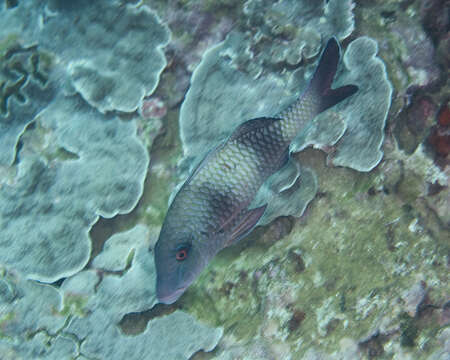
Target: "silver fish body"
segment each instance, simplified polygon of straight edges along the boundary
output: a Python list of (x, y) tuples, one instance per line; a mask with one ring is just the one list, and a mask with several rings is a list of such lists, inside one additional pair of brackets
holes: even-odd
[(338, 42), (333, 37), (327, 44), (315, 73), (303, 95), (293, 104), (274, 118), (260, 118), (249, 120), (238, 127), (229, 138), (214, 149), (204, 158), (182, 186), (170, 206), (163, 224), (159, 238), (155, 247), (155, 259), (157, 274), (157, 297), (160, 302), (170, 304), (177, 300), (215, 255), (222, 249), (238, 241), (253, 229), (263, 214), (266, 206), (250, 209), (249, 206), (262, 184), (285, 164), (289, 156), (289, 146), (294, 137), (318, 114), (355, 93), (358, 88), (352, 84), (335, 89), (330, 89), (340, 56)]

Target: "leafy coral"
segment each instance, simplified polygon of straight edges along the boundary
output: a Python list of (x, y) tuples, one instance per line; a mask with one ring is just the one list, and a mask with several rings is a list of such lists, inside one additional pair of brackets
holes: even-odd
[[(40, 113), (38, 122), (49, 131), (48, 135), (47, 152), (55, 147), (65, 149), (77, 157), (67, 160), (49, 160), (25, 153), (18, 166), (18, 173), (11, 183), (4, 183), (0, 191), (0, 211), (2, 215), (0, 222), (3, 228), (0, 244), (0, 258), (2, 262), (36, 279), (43, 281), (53, 281), (76, 272), (83, 268), (89, 258), (90, 246), (88, 231), (99, 216), (111, 217), (120, 212), (128, 212), (134, 207), (142, 192), (142, 185), (148, 162), (148, 155), (139, 141), (135, 138), (136, 128), (133, 122), (124, 122), (113, 116), (105, 116), (76, 98), (59, 98)], [(98, 176), (100, 168), (102, 176)]]
[[(80, 272), (64, 281), (59, 292), (54, 287), (23, 279), (6, 272), (0, 280), (0, 305), (7, 315), (0, 319), (0, 355), (13, 357), (34, 358), (38, 356), (50, 359), (74, 358), (141, 359), (143, 355), (156, 359), (178, 358), (187, 359), (195, 352), (201, 349), (208, 351), (215, 347), (222, 334), (222, 329), (213, 329), (196, 321), (192, 316), (178, 310), (164, 317), (151, 320), (143, 333), (132, 336), (125, 336), (119, 328), (120, 319), (128, 312), (138, 312), (150, 308), (155, 302), (154, 259), (148, 256), (148, 245), (149, 238), (154, 240), (156, 233), (141, 224), (128, 232), (116, 235), (107, 242), (116, 243), (118, 238), (137, 250), (130, 266), (122, 276), (115, 273), (105, 273), (101, 279), (95, 271), (90, 270)], [(122, 252), (123, 248), (119, 247), (106, 252), (117, 262), (127, 258), (128, 252)]]
[[(72, 3), (57, 1), (38, 0), (30, 2), (20, 2), (18, 6), (11, 9), (2, 11), (2, 18), (6, 26), (1, 33), (20, 35), (20, 43), (29, 46), (35, 43), (44, 48), (55, 53), (61, 62), (68, 67), (72, 84), (88, 103), (96, 107), (102, 112), (114, 110), (129, 112), (136, 110), (141, 99), (154, 91), (158, 82), (160, 73), (166, 65), (162, 49), (169, 40), (169, 33), (166, 27), (162, 25), (156, 15), (147, 7), (138, 7), (134, 5), (122, 5), (120, 1), (79, 1)], [(38, 18), (42, 18), (42, 23), (38, 24)], [(82, 11), (84, 16), (77, 16)]]
[[(177, 358), (187, 359), (198, 349), (212, 350), (223, 333), (220, 329), (212, 329), (195, 321), (191, 316), (180, 311), (150, 321), (143, 333), (131, 337), (123, 335), (118, 325), (123, 316), (128, 313), (142, 311), (152, 307), (155, 303), (155, 270), (153, 258), (148, 256), (149, 238), (151, 250), (155, 242), (156, 232), (138, 224), (136, 227), (127, 232), (115, 235), (107, 241), (105, 252), (98, 256), (93, 263), (110, 270), (118, 270), (117, 263), (122, 262), (123, 275), (119, 276), (115, 273), (105, 273), (101, 280), (93, 271), (82, 272), (63, 283), (62, 288), (65, 294), (73, 293), (90, 298), (85, 307), (89, 313), (89, 317), (76, 317), (67, 328), (67, 332), (75, 334), (79, 338), (87, 338), (81, 346), (81, 352), (87, 356), (114, 359), (140, 359), (142, 354), (155, 359)], [(123, 261), (127, 260), (132, 249), (134, 249), (130, 267), (126, 268)]]
[(17, 42), (17, 36), (11, 35), (1, 42), (0, 47), (0, 140), (2, 147), (0, 154), (0, 165), (11, 165), (15, 158), (17, 146), (21, 135), (33, 120), (35, 115), (45, 107), (55, 95), (56, 91), (54, 84), (49, 83), (48, 78), (49, 67), (51, 66), (51, 59), (47, 54), (36, 47), (22, 48)]
[(353, 6), (352, 1), (347, 0), (341, 1), (300, 1), (290, 0), (286, 1), (248, 0), (244, 6), (244, 13), (246, 17), (246, 24), (245, 41), (248, 50), (236, 56), (241, 64), (247, 55), (253, 55), (246, 59), (247, 69), (253, 71), (258, 67), (282, 63), (286, 65), (294, 65), (300, 63), (302, 59), (314, 57), (320, 52), (322, 40), (334, 36), (340, 39), (346, 38), (353, 31), (354, 25), (352, 10)]
[[(141, 197), (149, 160), (146, 148), (138, 137), (138, 129), (146, 131), (159, 129), (160, 124), (139, 124), (135, 111), (144, 96), (153, 93), (166, 62), (162, 50), (169, 39), (169, 31), (148, 7), (119, 1), (75, 2), (37, 0), (0, 3), (0, 16), (2, 26), (0, 30), (1, 92), (0, 136), (2, 151), (0, 174), (0, 265), (0, 358), (5, 359), (124, 358), (137, 359), (148, 356), (154, 359), (163, 358), (167, 346), (174, 358), (186, 359), (199, 349), (212, 350), (222, 333), (220, 329), (212, 329), (199, 323), (191, 316), (179, 311), (151, 321), (147, 330), (133, 337), (123, 335), (118, 324), (126, 313), (147, 310), (155, 304), (153, 260), (148, 251), (148, 232), (144, 226), (119, 237), (132, 247), (123, 255), (115, 244), (117, 266), (125, 265), (119, 274), (107, 269), (111, 265), (100, 258), (94, 264), (102, 269), (81, 271), (88, 263), (91, 255), (90, 229), (100, 216), (110, 218), (117, 214), (130, 212)], [(146, 144), (151, 145), (156, 133), (146, 138)], [(126, 116), (118, 116), (117, 111), (132, 112)], [(187, 342), (179, 342), (179, 336), (184, 337)]]

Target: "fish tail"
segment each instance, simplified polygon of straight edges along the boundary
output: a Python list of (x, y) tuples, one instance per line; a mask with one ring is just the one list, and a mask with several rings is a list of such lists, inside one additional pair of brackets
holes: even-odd
[(300, 130), (304, 129), (310, 122), (310, 120), (320, 113), (342, 101), (355, 93), (359, 88), (355, 85), (347, 85), (334, 89), (331, 88), (337, 69), (340, 58), (340, 49), (337, 40), (333, 37), (328, 42), (320, 58), (319, 62), (310, 82), (306, 89), (297, 101), (281, 112), (276, 117), (285, 120), (280, 122), (282, 129), (283, 138), (288, 142), (292, 141)]
[(336, 38), (333, 37), (328, 41), (319, 61), (318, 65), (307, 89), (304, 95), (304, 98), (311, 97), (315, 105), (316, 114), (324, 111), (342, 101), (357, 92), (358, 88), (356, 85), (347, 85), (334, 89), (331, 88), (332, 83), (335, 76), (340, 57), (340, 48)]

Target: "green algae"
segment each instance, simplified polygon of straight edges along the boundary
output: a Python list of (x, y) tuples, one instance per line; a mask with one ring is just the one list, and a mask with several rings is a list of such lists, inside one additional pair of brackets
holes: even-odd
[(5, 37), (0, 40), (0, 59), (4, 57), (11, 49), (17, 47), (19, 38), (18, 34), (17, 34), (12, 33)]
[(162, 224), (168, 205), (169, 198), (171, 190), (175, 187), (179, 179), (174, 178), (175, 169), (181, 153), (181, 145), (178, 134), (178, 111), (168, 111), (166, 118), (165, 125), (160, 135), (155, 138), (151, 153), (152, 159), (150, 165), (149, 174), (145, 182), (144, 189), (144, 193), (140, 201), (138, 212), (140, 212), (143, 218), (147, 224), (158, 225)]
[(88, 297), (71, 293), (64, 294), (63, 305), (62, 309), (57, 313), (65, 317), (72, 316), (85, 317), (88, 313), (87, 302), (88, 304), (89, 299)]
[[(364, 339), (381, 327), (397, 329), (397, 342), (415, 351), (416, 340), (423, 329), (429, 329), (431, 325), (402, 317), (404, 312), (398, 302), (402, 289), (409, 288), (416, 277), (421, 276), (433, 285), (430, 294), (442, 299), (446, 282), (445, 257), (449, 250), (445, 234), (429, 216), (424, 206), (410, 206), (396, 194), (370, 190), (382, 188), (384, 181), (389, 182), (389, 173), (384, 173), (384, 162), (371, 174), (362, 174), (345, 168), (325, 168), (323, 156), (319, 152), (308, 151), (300, 156), (302, 163), (319, 169), (319, 197), (315, 199), (301, 220), (297, 221), (289, 235), (276, 240), (274, 225), (258, 229), (243, 242), (220, 253), (181, 300), (181, 306), (208, 323), (224, 326), (225, 331), (245, 343), (262, 334), (273, 341), (287, 342), (296, 356), (304, 355), (306, 350), (318, 344), (329, 353), (338, 351), (343, 338)], [(406, 170), (405, 178), (410, 177), (410, 170)], [(301, 338), (301, 346), (294, 345)]]
[(419, 333), (416, 323), (413, 318), (406, 313), (399, 314), (401, 336), (400, 339), (400, 344), (403, 346), (412, 347), (414, 346)]
[(9, 335), (5, 334), (3, 330), (5, 326), (7, 326), (8, 323), (12, 321), (16, 318), (16, 314), (14, 311), (10, 311), (6, 313), (1, 315), (0, 318), (0, 339), (7, 339), (11, 340), (12, 339)]

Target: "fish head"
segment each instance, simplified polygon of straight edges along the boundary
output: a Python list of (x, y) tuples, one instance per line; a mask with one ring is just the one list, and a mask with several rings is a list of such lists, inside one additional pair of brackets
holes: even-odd
[(165, 231), (163, 228), (155, 247), (155, 262), (157, 275), (156, 292), (158, 301), (165, 304), (171, 304), (175, 302), (198, 276), (206, 266), (214, 255), (204, 244), (208, 244), (208, 238), (204, 235), (194, 234), (187, 232), (178, 233)]

